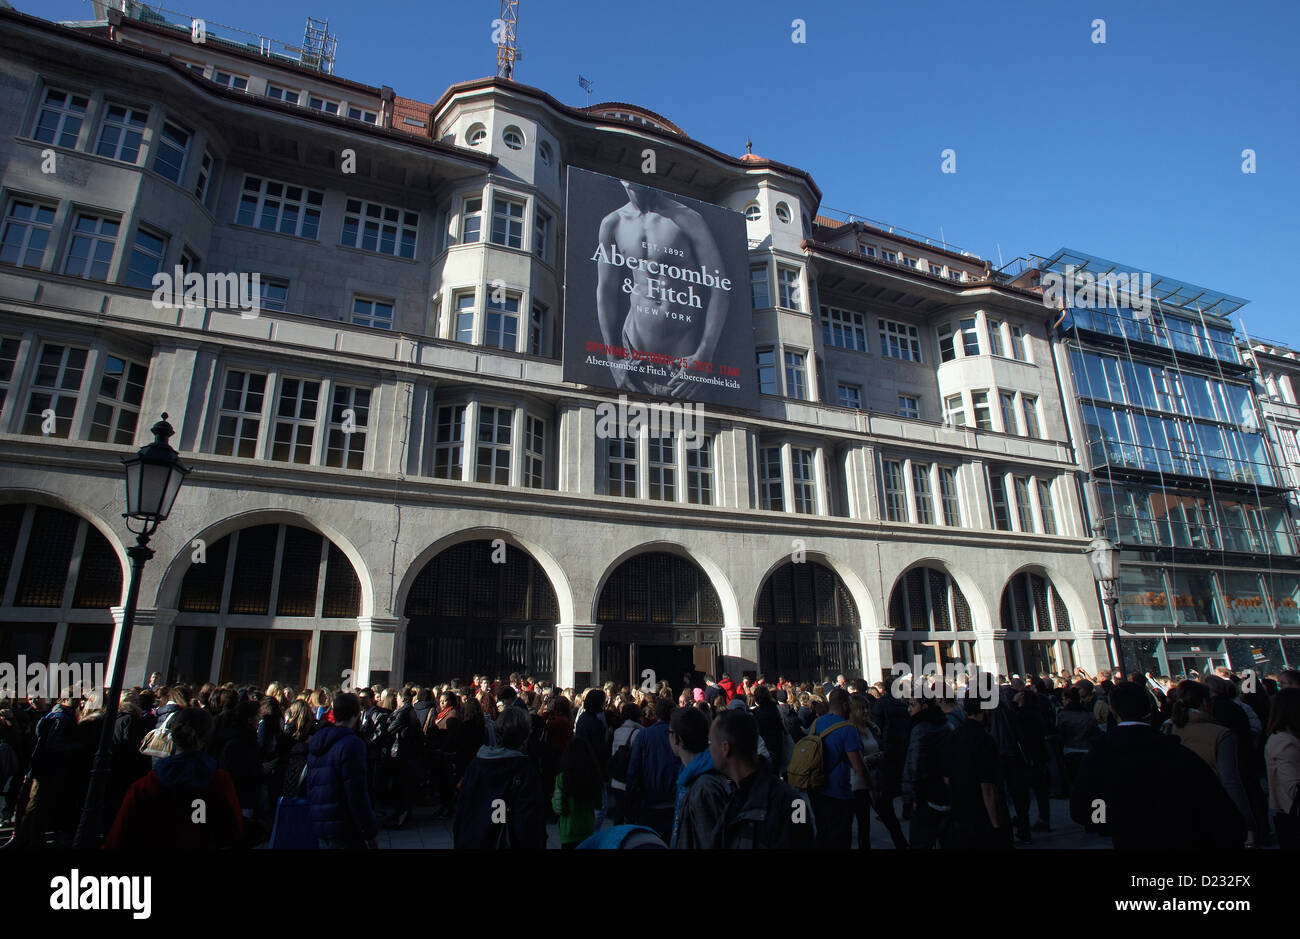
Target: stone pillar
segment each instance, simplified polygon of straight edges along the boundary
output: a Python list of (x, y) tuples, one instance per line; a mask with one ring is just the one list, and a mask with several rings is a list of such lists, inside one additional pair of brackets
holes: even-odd
[[(167, 673), (167, 656), (171, 643), (172, 625), (177, 615), (177, 610), (137, 608), (134, 620), (123, 686), (146, 685), (150, 672), (157, 671)], [(115, 665), (115, 656), (119, 634), (123, 624), (125, 607), (115, 606), (110, 609), (115, 625), (105, 677), (106, 682), (110, 681)]]
[(588, 685), (593, 685), (604, 677), (597, 674), (599, 666), (599, 625), (571, 624), (556, 624), (556, 685), (561, 688), (570, 687), (580, 690)]
[(1008, 636), (1008, 631), (1004, 629), (995, 629), (986, 631), (980, 630), (976, 632), (976, 640), (977, 660), (981, 668), (986, 671), (992, 672), (996, 675), (1010, 675), (1010, 668), (1006, 660), (1003, 643)]
[(723, 629), (722, 663), (719, 670), (728, 673), (739, 683), (743, 671), (757, 671), (759, 667), (759, 640), (762, 629), (756, 626), (732, 626)]
[(408, 621), (405, 617), (364, 617), (358, 617), (357, 647), (354, 658), (355, 662), (353, 685), (358, 688), (368, 686), (372, 683), (372, 672), (388, 672), (388, 685), (397, 686), (403, 676), (405, 645), (405, 631)]
[(1074, 666), (1082, 667), (1090, 674), (1095, 675), (1101, 670), (1111, 668), (1110, 638), (1105, 630), (1086, 630), (1074, 629)]
[(868, 626), (861, 629), (861, 638), (863, 670), (863, 676), (870, 684), (880, 679), (888, 686), (891, 680), (891, 670), (893, 662), (892, 638), (895, 630), (885, 627)]

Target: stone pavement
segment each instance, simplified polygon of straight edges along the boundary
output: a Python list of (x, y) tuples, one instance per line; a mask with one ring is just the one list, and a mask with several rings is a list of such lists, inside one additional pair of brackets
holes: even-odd
[[(415, 809), (406, 830), (381, 829), (378, 841), (381, 849), (452, 849), (452, 820), (436, 818), (436, 807), (422, 807)], [(1017, 849), (1105, 849), (1111, 847), (1108, 839), (1086, 833), (1081, 827), (1068, 818), (1068, 801), (1054, 798), (1051, 802), (1053, 831), (1045, 833), (1033, 832), (1031, 844), (1017, 844)], [(886, 829), (872, 814), (871, 845), (873, 849), (894, 850)], [(551, 824), (548, 828), (548, 849), (560, 848), (557, 825)], [(857, 846), (857, 837), (855, 821), (852, 845)], [(906, 834), (908, 824), (904, 821), (903, 826)]]

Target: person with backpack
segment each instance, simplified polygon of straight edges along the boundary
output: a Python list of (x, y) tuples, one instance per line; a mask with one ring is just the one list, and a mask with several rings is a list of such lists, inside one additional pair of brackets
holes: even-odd
[(621, 712), (622, 723), (612, 732), (611, 755), (608, 765), (610, 796), (610, 817), (614, 825), (623, 824), (627, 814), (627, 775), (633, 743), (643, 729), (642, 720), (643, 714), (639, 705), (629, 702), (623, 705)]
[(730, 780), (715, 768), (709, 749), (710, 722), (703, 712), (693, 707), (676, 709), (670, 717), (670, 746), (682, 765), (677, 777), (677, 794), (669, 847), (687, 849), (708, 847), (713, 834), (726, 809), (732, 787)]
[(495, 734), (497, 745), (484, 744), (467, 766), (459, 794), (453, 826), (454, 848), (503, 849), (508, 848), (543, 849), (547, 840), (545, 806), (539, 773), (522, 751), (532, 728), (528, 713), (521, 708), (507, 707), (496, 721)]
[(850, 848), (854, 815), (851, 772), (866, 778), (867, 770), (862, 755), (861, 739), (857, 729), (849, 719), (849, 694), (844, 688), (833, 687), (827, 701), (827, 713), (816, 720), (809, 732), (796, 746), (787, 770), (787, 781), (794, 787), (810, 794), (816, 818), (818, 848), (845, 849)]
[(552, 795), (552, 809), (557, 817), (561, 849), (573, 849), (595, 831), (597, 815), (602, 803), (603, 787), (597, 757), (585, 740), (579, 739), (570, 743), (563, 755)]
[(710, 848), (726, 850), (742, 849), (812, 849), (817, 842), (817, 822), (803, 795), (777, 777), (758, 755), (759, 734), (756, 720), (747, 709), (726, 709), (714, 720), (709, 733), (709, 751), (715, 770), (729, 777), (734, 787), (715, 830), (708, 840)]
[[(129, 787), (105, 840), (104, 848), (148, 851), (159, 857), (176, 850), (233, 848), (241, 842), (242, 814), (232, 778), (205, 749), (214, 728), (211, 713), (193, 707), (176, 711), (169, 728), (174, 754), (158, 761), (151, 770)], [(205, 807), (201, 822), (195, 822), (194, 801), (201, 800)]]
[(676, 782), (680, 764), (669, 743), (669, 722), (673, 709), (672, 701), (657, 696), (654, 700), (653, 723), (638, 733), (632, 743), (626, 780), (629, 813), (633, 820), (656, 831), (666, 844), (670, 840), (674, 809), (676, 801)]

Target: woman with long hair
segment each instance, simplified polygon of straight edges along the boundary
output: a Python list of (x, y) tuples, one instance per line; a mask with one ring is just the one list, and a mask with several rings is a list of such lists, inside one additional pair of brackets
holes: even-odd
[(559, 836), (562, 848), (573, 848), (595, 832), (597, 811), (602, 807), (603, 783), (596, 755), (585, 739), (574, 738), (564, 752), (556, 778), (552, 801), (552, 809), (558, 817)]
[(308, 757), (308, 742), (318, 725), (311, 707), (306, 701), (294, 701), (289, 706), (284, 718), (281, 742), (283, 755), (277, 775), (279, 782), (278, 795), (288, 797), (297, 795)]
[[(174, 748), (173, 755), (159, 760), (152, 770), (129, 788), (105, 842), (106, 849), (138, 849), (161, 857), (173, 850), (227, 848), (236, 846), (240, 839), (242, 824), (240, 807), (232, 778), (205, 749), (213, 730), (213, 719), (207, 711), (187, 707), (178, 712), (168, 728)], [(201, 822), (196, 822), (192, 806), (197, 799), (206, 806)]]
[(1265, 749), (1269, 794), (1269, 806), (1280, 849), (1288, 850), (1300, 850), (1300, 745), (1300, 688), (1283, 688), (1271, 700)]

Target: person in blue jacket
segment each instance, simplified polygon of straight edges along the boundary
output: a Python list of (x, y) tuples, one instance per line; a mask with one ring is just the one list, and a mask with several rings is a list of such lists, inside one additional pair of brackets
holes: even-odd
[(674, 708), (672, 701), (664, 698), (655, 698), (655, 722), (636, 736), (632, 746), (626, 780), (630, 819), (656, 831), (666, 844), (670, 842), (673, 819), (677, 796), (677, 780), (682, 764), (673, 751), (669, 739), (670, 728), (669, 723)]
[(313, 830), (321, 848), (376, 848), (378, 830), (369, 795), (367, 781), (367, 746), (355, 729), (359, 721), (360, 707), (357, 695), (341, 692), (333, 701), (334, 723), (324, 727), (311, 737), (308, 750), (307, 772), (307, 794), (310, 804)]

